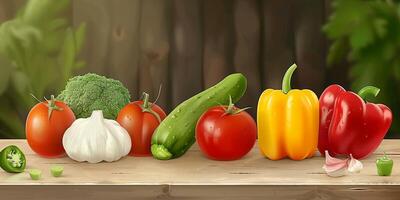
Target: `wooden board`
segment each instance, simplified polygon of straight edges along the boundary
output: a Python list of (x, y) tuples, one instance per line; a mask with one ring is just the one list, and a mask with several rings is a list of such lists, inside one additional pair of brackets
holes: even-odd
[(233, 72), (233, 43), (234, 39), (233, 35), (234, 31), (233, 22), (233, 2), (228, 0), (215, 1), (211, 0), (205, 0), (203, 7), (203, 18), (204, 28), (203, 35), (204, 39), (203, 60), (203, 76), (204, 86), (207, 88), (217, 83), (229, 74)]
[(93, 199), (95, 200), (134, 199), (146, 200), (151, 199), (163, 199), (194, 200), (205, 199), (230, 200), (234, 199), (255, 200), (278, 199), (323, 200), (336, 200), (340, 199), (363, 200), (385, 199), (386, 200), (398, 200), (400, 195), (400, 191), (398, 186), (323, 186), (232, 186), (185, 186), (179, 185), (169, 186), (165, 185), (161, 186), (140, 186), (118, 185), (102, 185), (98, 186), (88, 185), (82, 185), (78, 186), (68, 185), (63, 186), (45, 185), (40, 186), (36, 185), (29, 185), (22, 188), (19, 186), (0, 186), (0, 191), (3, 199), (18, 199), (59, 200), (82, 199), (88, 200)]
[(175, 106), (199, 92), (203, 89), (202, 62), (203, 57), (202, 54), (203, 49), (202, 40), (202, 30), (201, 19), (202, 15), (201, 10), (202, 0), (174, 0), (172, 3), (172, 15), (173, 19), (171, 43), (170, 67), (171, 73), (172, 106), (175, 107)]
[(170, 100), (169, 81), (170, 83), (169, 69), (170, 37), (170, 12), (171, 2), (164, 0), (147, 0), (141, 2), (141, 11), (139, 31), (139, 45), (140, 49), (139, 70), (139, 91), (149, 93), (151, 101), (155, 100), (160, 86), (161, 84), (163, 88), (158, 103), (160, 105), (167, 110), (171, 109), (169, 101)]
[[(293, 41), (294, 39), (292, 19), (293, 12), (292, 5), (294, 1), (262, 1), (262, 18), (263, 16), (262, 25), (263, 29), (262, 32), (262, 65), (261, 69), (262, 75), (262, 83), (263, 81), (262, 89), (272, 88), (277, 89), (281, 89), (282, 79), (287, 68), (295, 62), (294, 47)], [(295, 87), (295, 81), (297, 74), (294, 74), (292, 82)]]
[(322, 31), (322, 27), (324, 23), (324, 11), (325, 1), (304, 0), (302, 1), (296, 1), (295, 6), (294, 26), (295, 38), (295, 44), (296, 64), (298, 65), (297, 74), (298, 88), (312, 88), (315, 93), (319, 95), (321, 94), (324, 88), (324, 80), (326, 80), (326, 76), (325, 71), (326, 67), (325, 52), (326, 47), (324, 34)]
[[(325, 175), (321, 168), (325, 159), (319, 156), (302, 161), (283, 160), (279, 161), (271, 161), (262, 157), (256, 146), (246, 157), (240, 160), (227, 162), (208, 160), (202, 155), (197, 146), (193, 146), (182, 158), (166, 161), (161, 161), (148, 157), (143, 158), (127, 157), (113, 163), (101, 163), (97, 164), (79, 163), (67, 158), (48, 159), (42, 158), (33, 153), (24, 140), (0, 140), (0, 149), (12, 143), (18, 146), (26, 153), (28, 161), (27, 170), (34, 168), (44, 171), (42, 180), (34, 181), (30, 179), (28, 173), (12, 174), (0, 171), (0, 192), (4, 195), (24, 197), (25, 193), (18, 192), (24, 186), (22, 190), (32, 194), (39, 190), (45, 192), (49, 195), (57, 196), (58, 192), (74, 194), (85, 194), (93, 198), (116, 195), (115, 197), (131, 197), (156, 198), (178, 197), (184, 199), (191, 197), (198, 199), (211, 196), (221, 199), (229, 199), (233, 197), (239, 197), (245, 199), (249, 197), (258, 198), (267, 197), (276, 198), (280, 197), (289, 198), (301, 195), (305, 199), (312, 199), (323, 196), (333, 198), (343, 197), (352, 193), (356, 194), (355, 199), (379, 197), (379, 193), (395, 194), (400, 195), (400, 169), (396, 164), (400, 163), (400, 140), (385, 140), (378, 150), (367, 159), (363, 160), (364, 168), (361, 173), (338, 178), (331, 178)], [(381, 177), (376, 175), (375, 159), (383, 154), (383, 150), (394, 160), (395, 166), (391, 177)], [(50, 176), (49, 170), (52, 165), (61, 165), (65, 168), (63, 177), (55, 178)], [(36, 199), (41, 195), (36, 194)]]
[(86, 67), (81, 69), (77, 74), (82, 74), (90, 72), (99, 74), (103, 75), (107, 75), (108, 66), (108, 56), (110, 52), (109, 45), (109, 41), (111, 33), (111, 23), (109, 2), (106, 0), (74, 0), (72, 3), (72, 20), (74, 26), (79, 26), (82, 22), (86, 23), (87, 27), (85, 43), (82, 49), (81, 55), (83, 60), (87, 63)]
[(235, 71), (242, 73), (247, 77), (247, 88), (246, 93), (239, 102), (239, 107), (244, 107), (253, 106), (253, 109), (247, 110), (256, 118), (256, 107), (260, 93), (261, 95), (261, 86), (260, 59), (260, 54), (261, 40), (260, 36), (261, 24), (260, 14), (259, 10), (260, 2), (255, 0), (236, 0), (234, 4), (235, 45), (234, 52), (234, 61)]
[(139, 36), (140, 10), (141, 0), (115, 0), (113, 1), (109, 1), (110, 23), (109, 48), (107, 72), (110, 77), (120, 80), (130, 91), (132, 101), (140, 98), (138, 89), (139, 79), (138, 71), (139, 59)]

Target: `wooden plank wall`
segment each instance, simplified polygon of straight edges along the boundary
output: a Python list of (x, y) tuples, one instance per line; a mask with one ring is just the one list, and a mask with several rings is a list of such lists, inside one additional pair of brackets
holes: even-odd
[[(134, 100), (138, 98), (143, 91), (149, 92), (154, 100), (157, 95), (160, 85), (163, 85), (159, 103), (168, 111), (184, 100), (217, 82), (230, 73), (241, 72), (248, 77), (248, 91), (238, 105), (254, 107), (251, 111), (254, 115), (259, 94), (266, 88), (280, 88), (282, 75), (290, 64), (296, 62), (299, 66), (293, 81), (293, 87), (311, 88), (319, 95), (326, 83), (335, 82), (347, 85), (346, 68), (327, 69), (326, 62), (327, 42), (321, 30), (330, 10), (330, 0), (305, 0), (297, 1), (287, 0), (281, 1), (273, 0), (110, 0), (72, 0), (70, 17), (73, 26), (85, 21), (88, 27), (86, 44), (81, 56), (87, 63), (87, 67), (78, 73), (94, 72), (121, 80), (129, 89)], [(11, 18), (23, 0), (0, 0), (0, 21)]]

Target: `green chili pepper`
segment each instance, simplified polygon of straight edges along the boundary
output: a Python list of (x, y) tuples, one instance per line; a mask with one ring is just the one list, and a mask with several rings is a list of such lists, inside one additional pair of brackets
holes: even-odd
[(377, 172), (379, 176), (390, 176), (392, 171), (393, 164), (393, 160), (386, 155), (386, 152), (383, 157), (379, 158), (376, 160)]
[(18, 147), (14, 145), (10, 145), (3, 149), (0, 153), (0, 165), (3, 170), (10, 173), (18, 173), (23, 172), (26, 166), (26, 159), (24, 154)]

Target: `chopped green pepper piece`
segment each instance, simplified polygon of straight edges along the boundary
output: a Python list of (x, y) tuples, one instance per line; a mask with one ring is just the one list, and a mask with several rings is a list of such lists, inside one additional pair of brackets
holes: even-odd
[(386, 155), (386, 152), (383, 157), (379, 158), (376, 160), (377, 172), (379, 176), (390, 176), (392, 171), (393, 165), (393, 160)]
[(33, 169), (29, 171), (30, 176), (32, 180), (39, 180), (41, 177), (42, 172), (40, 170), (36, 169)]
[(63, 167), (61, 166), (52, 166), (51, 169), (51, 174), (55, 177), (60, 177), (62, 175), (63, 171)]
[(11, 173), (19, 173), (23, 172), (26, 166), (26, 159), (24, 154), (18, 147), (14, 145), (12, 145), (5, 147), (0, 153), (0, 167), (5, 171)]

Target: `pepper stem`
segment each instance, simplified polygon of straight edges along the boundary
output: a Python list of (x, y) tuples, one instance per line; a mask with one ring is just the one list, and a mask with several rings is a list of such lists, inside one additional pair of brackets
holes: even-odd
[(297, 67), (297, 66), (298, 65), (294, 64), (290, 67), (289, 67), (285, 74), (283, 78), (282, 85), (282, 92), (286, 94), (291, 90), (291, 78), (293, 74), (293, 73)]
[(385, 159), (389, 159), (385, 151), (384, 153), (384, 157), (383, 158)]
[(380, 91), (380, 89), (376, 87), (372, 86), (366, 86), (362, 88), (358, 93), (359, 96), (364, 100), (368, 99), (366, 98), (369, 97), (376, 97)]
[(142, 108), (142, 112), (147, 112), (151, 114), (156, 117), (159, 123), (161, 122), (161, 118), (160, 118), (159, 114), (152, 110), (149, 100), (149, 94), (148, 94), (145, 92), (144, 91), (142, 95), (143, 105), (141, 106)]

